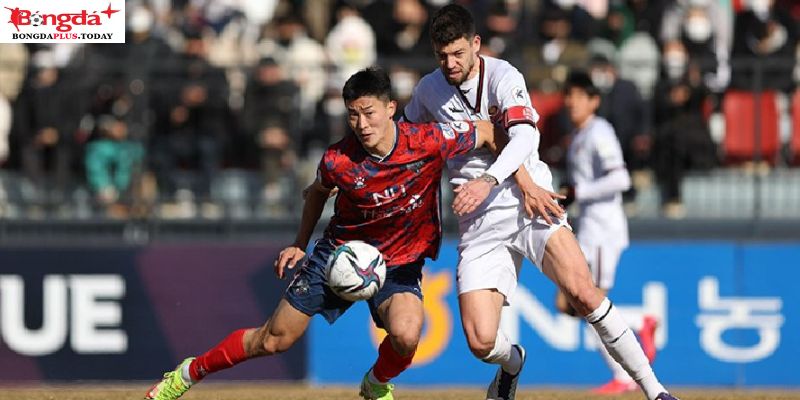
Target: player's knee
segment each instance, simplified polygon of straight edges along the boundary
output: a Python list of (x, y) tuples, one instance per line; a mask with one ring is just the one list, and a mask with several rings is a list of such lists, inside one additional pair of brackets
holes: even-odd
[(488, 332), (481, 332), (476, 330), (467, 333), (467, 338), (468, 346), (475, 357), (482, 359), (487, 357), (494, 348), (496, 340), (496, 331)]
[(261, 343), (261, 355), (272, 355), (281, 353), (286, 351), (290, 348), (294, 341), (282, 334), (268, 333), (264, 337)]
[(592, 284), (577, 284), (570, 288), (568, 288), (569, 296), (572, 300), (570, 305), (573, 310), (573, 312), (582, 315), (586, 315), (593, 311), (599, 304), (602, 299), (599, 290)]
[(395, 349), (399, 354), (404, 356), (409, 354), (413, 354), (416, 350), (419, 343), (420, 338), (419, 334), (414, 332), (408, 331), (403, 331), (396, 333), (392, 334), (391, 339), (392, 344)]

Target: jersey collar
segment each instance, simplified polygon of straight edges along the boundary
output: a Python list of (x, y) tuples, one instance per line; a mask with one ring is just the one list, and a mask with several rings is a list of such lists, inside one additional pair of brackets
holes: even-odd
[(484, 75), (485, 69), (484, 60), (482, 56), (478, 56), (479, 60), (479, 68), (478, 83), (476, 91), (476, 104), (473, 106), (468, 99), (461, 90), (460, 87), (456, 87), (456, 91), (466, 105), (476, 114), (480, 114), (481, 108), (481, 101), (483, 96), (484, 82)]
[(395, 138), (394, 143), (392, 148), (386, 155), (382, 157), (372, 154), (368, 152), (367, 153), (370, 158), (371, 159), (376, 162), (382, 162), (388, 159), (393, 153), (397, 147), (399, 139), (399, 125), (396, 121), (394, 124), (395, 130)]

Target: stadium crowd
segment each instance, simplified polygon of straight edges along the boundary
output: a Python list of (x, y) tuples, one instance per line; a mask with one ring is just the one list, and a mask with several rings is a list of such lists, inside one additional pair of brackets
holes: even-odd
[[(127, 40), (126, 44), (76, 45), (0, 44), (0, 215), (6, 216), (101, 215), (112, 217), (213, 217), (238, 212), (231, 204), (243, 205), (238, 215), (278, 215), (295, 210), (300, 191), (313, 178), (321, 151), (347, 132), (341, 89), (346, 78), (361, 68), (377, 63), (390, 71), (396, 98), (405, 103), (420, 76), (435, 67), (427, 32), (429, 16), (447, 0), (268, 0), (152, 0), (126, 2)], [(540, 119), (540, 157), (554, 168), (562, 168), (572, 129), (563, 109), (563, 83), (571, 69), (586, 69), (603, 96), (598, 114), (610, 120), (622, 145), (626, 163), (634, 178), (628, 201), (650, 180), (659, 186), (664, 215), (681, 217), (681, 181), (687, 171), (739, 166), (758, 170), (800, 165), (800, 94), (795, 90), (800, 77), (798, 36), (800, 32), (800, 2), (787, 0), (458, 0), (477, 16), (484, 54), (507, 59), (524, 74)]]

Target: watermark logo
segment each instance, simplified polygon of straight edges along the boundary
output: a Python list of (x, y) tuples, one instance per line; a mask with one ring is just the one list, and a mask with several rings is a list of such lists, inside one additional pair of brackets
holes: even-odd
[(55, 0), (28, 1), (21, 4), (13, 4), (23, 0), (0, 0), (3, 7), (0, 12), (5, 12), (9, 19), (6, 24), (0, 23), (0, 42), (7, 43), (125, 43), (125, 31), (124, 0), (94, 0), (79, 2), (66, 2)]

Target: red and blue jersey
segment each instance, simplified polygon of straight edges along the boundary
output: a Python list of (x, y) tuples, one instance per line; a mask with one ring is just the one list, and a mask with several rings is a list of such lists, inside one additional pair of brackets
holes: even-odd
[(448, 123), (397, 123), (395, 146), (383, 159), (368, 154), (354, 135), (349, 135), (326, 150), (318, 169), (318, 177), (322, 185), (329, 188), (338, 187), (339, 191), (335, 203), (335, 211), (325, 231), (325, 238), (337, 245), (350, 240), (361, 240), (376, 246), (383, 254), (389, 267), (419, 262), (437, 256), (441, 238), (440, 201), (440, 179), (447, 159), (474, 150), (476, 143), (476, 132), (473, 123), (461, 121)]

